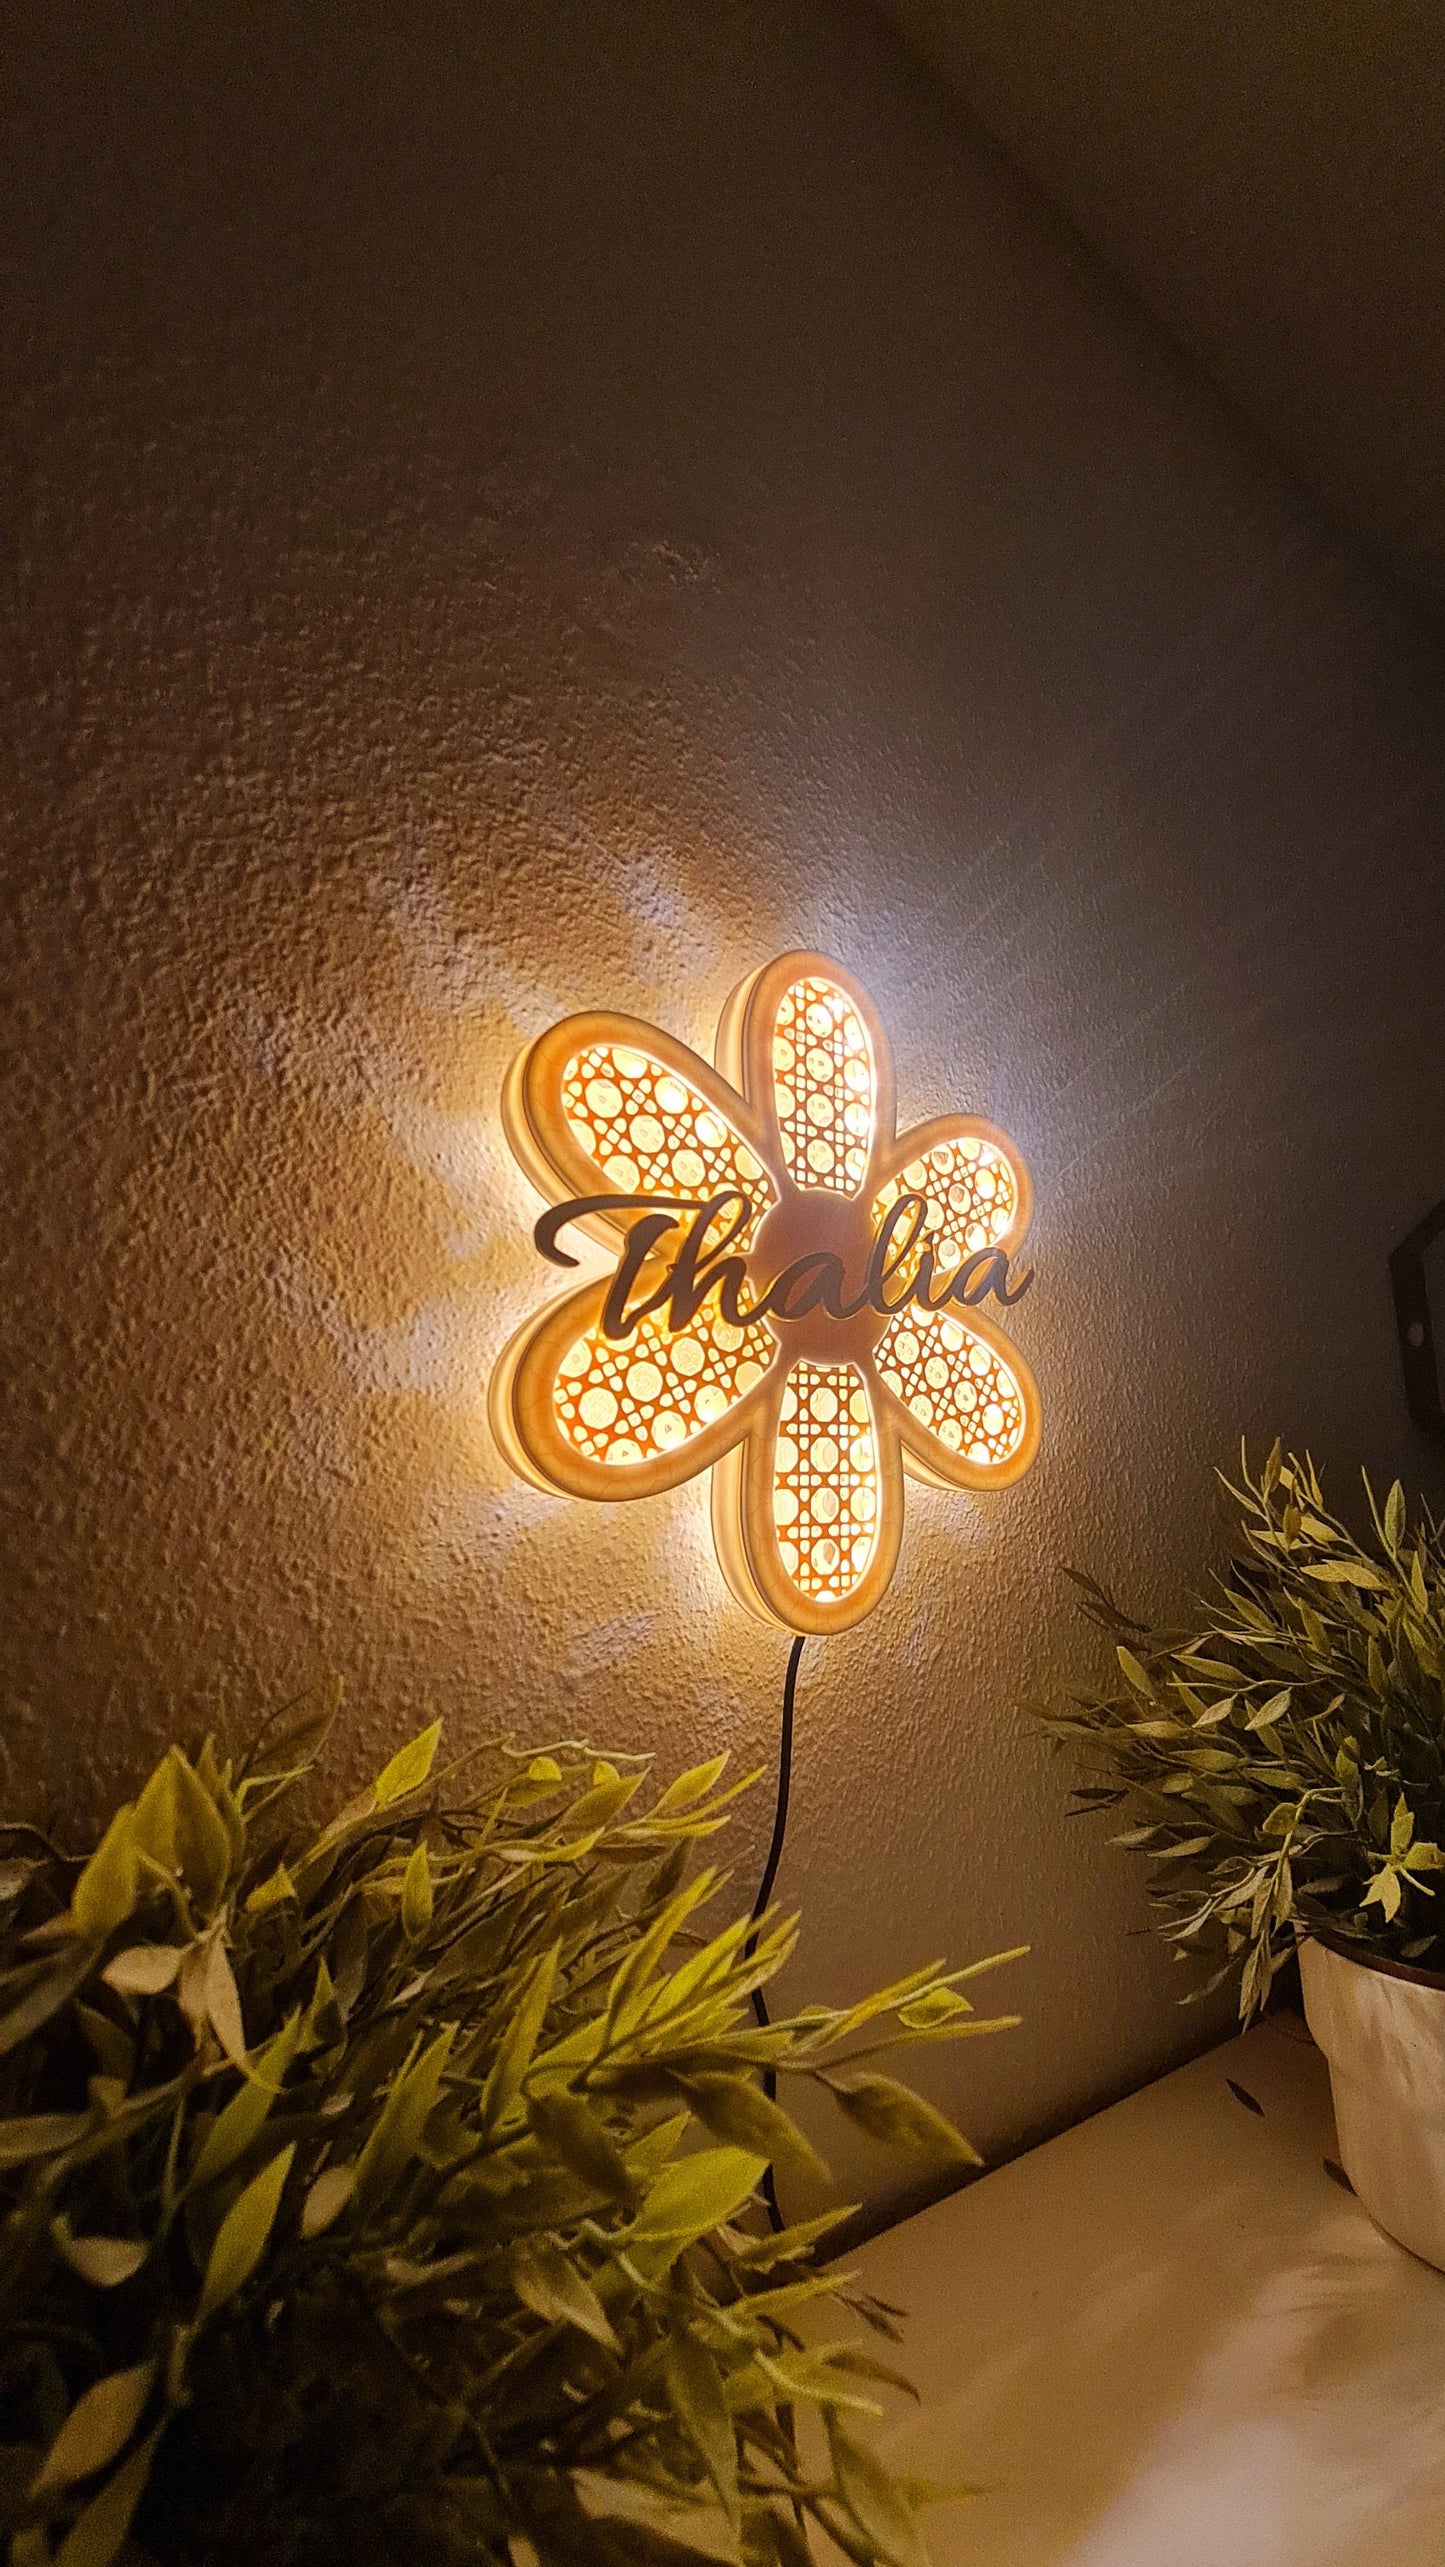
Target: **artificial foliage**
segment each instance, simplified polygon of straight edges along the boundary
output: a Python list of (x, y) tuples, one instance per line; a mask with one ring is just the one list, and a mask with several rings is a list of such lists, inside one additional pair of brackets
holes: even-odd
[(1180, 1956), (1222, 1955), (1199, 1994), (1238, 1970), (1240, 2014), (1247, 2021), (1264, 2003), (1277, 1970), (1303, 1937), (1322, 1935), (1365, 1961), (1378, 1957), (1445, 1971), (1445, 1918), (1439, 1897), (1445, 1848), (1445, 1532), (1424, 1509), (1411, 1520), (1398, 1483), (1381, 1506), (1365, 1482), (1371, 1534), (1363, 1543), (1327, 1508), (1313, 1464), (1275, 1447), (1256, 1476), (1242, 1459), (1240, 1484), (1223, 1483), (1238, 1520), (1234, 1556), (1183, 1629), (1159, 1632), (1129, 1618), (1093, 1580), (1077, 1580), (1116, 1646), (1118, 1681), (1044, 1717), (1055, 1735), (1080, 1744), (1099, 1780), (1076, 1793), (1080, 1808), (1129, 1806), (1135, 1822), (1113, 1840), (1149, 1858), (1151, 1902)]
[(11, 2566), (308, 2567), (408, 2560), (656, 2567), (721, 2554), (755, 2567), (795, 2567), (809, 2555), (919, 2567), (918, 2489), (896, 2482), (871, 2451), (867, 2429), (892, 2374), (854, 2322), (890, 2333), (891, 2319), (816, 2257), (834, 2214), (771, 2234), (757, 2204), (765, 2164), (816, 2169), (813, 2148), (764, 2086), (764, 2072), (825, 2088), (850, 2121), (894, 2147), (961, 2161), (972, 2153), (946, 2121), (878, 2064), (893, 2046), (988, 2031), (951, 1973), (928, 1968), (842, 2012), (816, 2006), (760, 2029), (748, 2001), (794, 1949), (795, 1921), (770, 1915), (752, 1952), (746, 1915), (710, 1932), (700, 1922), (723, 1882), (693, 1857), (726, 1817), (721, 1758), (657, 1789), (642, 1760), (499, 1749), (438, 1772), (432, 1728), (324, 1825), (298, 1815), (323, 1716), (303, 1709), (237, 1760), (174, 1748), (83, 1861), (28, 1824), (5, 1827), (0, 1872), (0, 2493)]

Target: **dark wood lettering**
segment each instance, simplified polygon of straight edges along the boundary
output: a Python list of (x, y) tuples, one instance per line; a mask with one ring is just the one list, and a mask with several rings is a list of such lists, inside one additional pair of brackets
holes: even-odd
[(642, 1312), (631, 1313), (628, 1309), (629, 1297), (647, 1258), (663, 1236), (677, 1226), (675, 1215), (662, 1212), (648, 1215), (637, 1221), (628, 1234), (623, 1255), (604, 1301), (600, 1324), (604, 1335), (617, 1342), (624, 1341), (633, 1331)]
[[(741, 1328), (751, 1324), (756, 1313), (742, 1310), (738, 1298), (748, 1279), (744, 1258), (725, 1254), (749, 1223), (753, 1209), (750, 1199), (738, 1189), (725, 1190), (700, 1207), (662, 1284), (632, 1312), (632, 1326), (655, 1310), (666, 1308), (670, 1328), (675, 1332), (687, 1329), (710, 1293), (716, 1291), (719, 1313), (728, 1324)], [(708, 1234), (731, 1208), (735, 1206), (728, 1227), (709, 1249)]]
[(1002, 1305), (1011, 1306), (1022, 1299), (1034, 1281), (1033, 1269), (1026, 1269), (1013, 1289), (1009, 1289), (1009, 1269), (1007, 1257), (997, 1247), (975, 1252), (964, 1261), (953, 1278), (945, 1297), (964, 1307), (976, 1307), (991, 1295)]
[[(534, 1227), (536, 1247), (553, 1264), (574, 1268), (578, 1261), (558, 1245), (558, 1233), (569, 1223), (592, 1214), (636, 1210), (644, 1216), (632, 1224), (601, 1310), (601, 1332), (614, 1342), (624, 1342), (651, 1313), (664, 1310), (673, 1333), (687, 1329), (712, 1293), (724, 1322), (743, 1330), (775, 1318), (792, 1322), (820, 1309), (841, 1321), (870, 1308), (883, 1318), (913, 1307), (935, 1313), (949, 1305), (972, 1309), (991, 1297), (1007, 1308), (1020, 1301), (1035, 1279), (1030, 1268), (1011, 1284), (1008, 1257), (997, 1247), (973, 1252), (934, 1289), (938, 1269), (932, 1245), (918, 1243), (928, 1213), (925, 1197), (904, 1192), (891, 1204), (872, 1242), (863, 1287), (852, 1301), (844, 1299), (845, 1277), (841, 1260), (831, 1251), (812, 1252), (795, 1259), (775, 1277), (758, 1300), (745, 1306), (746, 1257), (728, 1253), (747, 1227), (755, 1207), (739, 1189), (726, 1189), (704, 1203), (668, 1197), (608, 1194), (575, 1199), (544, 1212)], [(684, 1215), (691, 1216), (660, 1283), (633, 1307), (630, 1298), (659, 1245)], [(899, 1294), (889, 1290), (917, 1249), (917, 1263)]]
[(785, 1320), (798, 1320), (820, 1307), (839, 1320), (861, 1305), (843, 1305), (844, 1273), (841, 1261), (833, 1252), (822, 1251), (800, 1257), (783, 1270), (746, 1316), (749, 1325), (766, 1316), (774, 1315)]
[[(887, 1287), (911, 1253), (926, 1218), (927, 1206), (923, 1197), (915, 1193), (905, 1193), (896, 1198), (883, 1219), (872, 1246), (862, 1291), (845, 1316), (867, 1307), (884, 1316), (907, 1306), (913, 1295), (908, 1287), (896, 1301), (889, 1300)], [(904, 1220), (909, 1222), (908, 1236), (894, 1251), (895, 1232)]]

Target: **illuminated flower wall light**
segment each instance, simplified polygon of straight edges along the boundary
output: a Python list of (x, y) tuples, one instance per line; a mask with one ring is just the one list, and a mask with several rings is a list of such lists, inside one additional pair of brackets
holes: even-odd
[(735, 990), (719, 1022), (715, 1066), (646, 1022), (614, 1014), (577, 1014), (551, 1028), (521, 1053), (504, 1090), (504, 1120), (515, 1155), (552, 1207), (536, 1224), (537, 1247), (556, 1265), (576, 1266), (559, 1235), (574, 1222), (617, 1252), (615, 1272), (580, 1284), (530, 1318), (501, 1354), (489, 1392), (494, 1433), (513, 1467), (536, 1483), (577, 1497), (611, 1501), (657, 1494), (711, 1468), (714, 1541), (727, 1582), (744, 1604), (800, 1634), (837, 1632), (858, 1622), (884, 1594), (900, 1553), (905, 1473), (940, 1486), (979, 1491), (1018, 1479), (1038, 1448), (1040, 1405), (1030, 1369), (981, 1302), (1016, 1302), (1032, 1278), (1011, 1273), (1031, 1209), (1028, 1176), (1012, 1143), (976, 1116), (946, 1114), (897, 1134), (892, 1063), (881, 1023), (858, 983), (820, 955), (792, 952), (764, 967)]

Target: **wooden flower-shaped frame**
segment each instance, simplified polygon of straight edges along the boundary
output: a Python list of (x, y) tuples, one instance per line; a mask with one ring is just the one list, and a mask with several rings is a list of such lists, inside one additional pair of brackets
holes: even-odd
[[(548, 1201), (620, 1252), (619, 1274), (583, 1282), (529, 1318), (500, 1355), (489, 1390), (492, 1427), (509, 1462), (537, 1484), (581, 1498), (613, 1500), (658, 1494), (710, 1467), (715, 1545), (729, 1586), (750, 1608), (799, 1632), (826, 1634), (859, 1622), (884, 1593), (897, 1561), (904, 1515), (903, 1475), (975, 1491), (1017, 1480), (1038, 1449), (1040, 1402), (1028, 1365), (976, 1303), (989, 1288), (1006, 1302), (1008, 1263), (1029, 1226), (1030, 1180), (1015, 1148), (996, 1128), (971, 1115), (942, 1115), (898, 1135), (888, 1039), (865, 992), (823, 956), (794, 951), (761, 968), (731, 995), (718, 1028), (715, 1066), (645, 1021), (604, 1013), (572, 1015), (529, 1044), (512, 1067), (503, 1096), (504, 1125), (519, 1162)], [(538, 1244), (564, 1264), (555, 1212), (538, 1223)], [(676, 1291), (689, 1230), (695, 1235), (691, 1293)]]

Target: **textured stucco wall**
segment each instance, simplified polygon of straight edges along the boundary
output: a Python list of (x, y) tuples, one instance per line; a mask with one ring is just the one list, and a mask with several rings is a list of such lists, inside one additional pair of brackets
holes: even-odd
[[(323, 8), (93, 0), (11, 19), (6, 257), (12, 700), (5, 788), (7, 1729), (13, 1762), (79, 1798), (131, 1776), (180, 1703), (244, 1713), (323, 1662), (346, 1677), (353, 1766), (440, 1709), (459, 1739), (501, 1728), (768, 1758), (786, 1644), (727, 1601), (711, 1563), (702, 1485), (635, 1510), (582, 1510), (516, 1485), (489, 1444), (483, 1393), (491, 1356), (545, 1284), (497, 1118), (498, 1082), (518, 1040), (578, 1004), (630, 1007), (703, 1044), (732, 981), (786, 943), (818, 944), (863, 975), (893, 1032), (905, 1114), (972, 1106), (1013, 1132), (1035, 1171), (1037, 1286), (1018, 1323), (1047, 1404), (1043, 1458), (1021, 1487), (987, 1504), (914, 1490), (901, 1573), (872, 1621), (807, 1658), (786, 1892), (806, 1903), (809, 1990), (838, 1992), (919, 1959), (1032, 1938), (1020, 2035), (926, 2060), (923, 2075), (986, 2145), (1085, 2107), (1195, 2040), (1122, 1859), (1062, 1813), (1066, 1774), (1029, 1732), (1024, 1705), (1092, 1661), (1060, 1571), (1078, 1561), (1167, 1606), (1213, 1539), (1208, 1471), (1240, 1431), (1309, 1438), (1327, 1464), (1417, 1467), (1397, 1384), (1383, 1257), (1442, 1186), (1440, 665), (863, 8), (670, 0)], [(749, 1881), (768, 1814), (759, 1800), (738, 1848)]]

